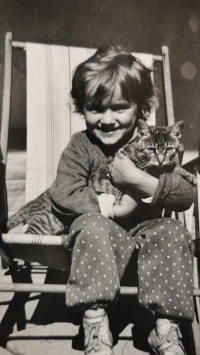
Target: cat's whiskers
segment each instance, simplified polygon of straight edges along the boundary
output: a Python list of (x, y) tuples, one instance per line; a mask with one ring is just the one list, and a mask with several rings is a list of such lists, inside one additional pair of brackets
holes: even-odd
[(136, 166), (138, 167), (138, 168), (142, 170), (146, 169), (146, 170), (151, 166), (153, 165), (150, 163), (144, 163)]
[(177, 164), (175, 162), (171, 161), (170, 161), (165, 165), (174, 166)]
[(136, 166), (140, 169), (146, 166), (147, 163), (143, 163), (139, 164), (136, 164)]
[(145, 170), (147, 170), (152, 166), (154, 166), (150, 163), (145, 166)]

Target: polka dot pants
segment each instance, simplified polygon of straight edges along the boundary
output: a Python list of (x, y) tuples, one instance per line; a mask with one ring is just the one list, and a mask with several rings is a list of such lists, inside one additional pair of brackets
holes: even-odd
[(168, 218), (156, 219), (144, 222), (128, 232), (110, 220), (98, 213), (88, 213), (77, 218), (71, 227), (68, 235), (63, 237), (63, 244), (67, 250), (72, 250), (71, 259), (71, 269), (66, 291), (66, 306), (71, 307), (78, 307), (83, 310), (88, 308), (107, 307), (116, 300), (119, 293), (121, 279), (135, 248), (136, 239), (141, 245), (138, 261), (139, 291), (138, 298), (141, 305), (147, 308), (150, 312), (158, 316), (193, 319), (192, 276), (192, 257), (190, 252), (191, 238), (185, 228), (177, 221)]
[(140, 234), (143, 240), (142, 246), (139, 255), (138, 263), (139, 283), (139, 291), (138, 298), (140, 303), (144, 306), (152, 313), (166, 318), (170, 318), (192, 320), (194, 311), (193, 298), (193, 259), (191, 251), (191, 238), (188, 232), (180, 222), (169, 218), (163, 218), (145, 222), (141, 226)]

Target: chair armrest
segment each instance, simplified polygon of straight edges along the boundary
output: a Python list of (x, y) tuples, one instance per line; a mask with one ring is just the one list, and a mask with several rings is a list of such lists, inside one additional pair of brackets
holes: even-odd
[(183, 168), (187, 170), (191, 170), (194, 166), (196, 166), (200, 164), (200, 157), (196, 157), (198, 158), (195, 158), (188, 162), (182, 165)]
[(8, 234), (3, 233), (2, 235), (2, 239), (4, 243), (19, 244), (28, 244), (47, 245), (62, 245), (62, 236), (44, 235), (23, 234), (12, 234), (8, 233)]
[(62, 244), (62, 236), (42, 235), (20, 234), (2, 234), (2, 239), (4, 243), (8, 244), (15, 259), (19, 259), (30, 262), (37, 262), (42, 265), (47, 266), (54, 269), (65, 270), (69, 272), (70, 268), (71, 260), (71, 253), (64, 248)]

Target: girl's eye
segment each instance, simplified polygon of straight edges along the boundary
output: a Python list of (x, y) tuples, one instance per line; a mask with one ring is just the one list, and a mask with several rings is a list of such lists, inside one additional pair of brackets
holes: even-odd
[(120, 113), (124, 113), (124, 110), (122, 109), (118, 109), (120, 110), (115, 110), (115, 112)]
[(114, 112), (120, 113), (124, 113), (124, 111), (130, 108), (130, 104), (128, 103), (124, 103), (126, 104), (119, 104), (113, 105), (111, 106), (111, 110)]
[(94, 114), (98, 114), (103, 112), (104, 111), (100, 108), (94, 107), (89, 107), (85, 109), (88, 109), (86, 110)]

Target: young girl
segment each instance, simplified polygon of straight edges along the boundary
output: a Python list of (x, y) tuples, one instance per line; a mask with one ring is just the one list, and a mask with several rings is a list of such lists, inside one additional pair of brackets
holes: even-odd
[[(85, 336), (85, 354), (94, 354), (109, 355), (114, 354), (106, 309), (115, 302), (119, 294), (121, 280), (135, 248), (135, 239), (142, 244), (138, 258), (138, 267), (139, 289), (138, 300), (140, 304), (157, 317), (156, 324), (149, 337), (149, 345), (159, 354), (185, 354), (177, 322), (182, 319), (193, 320), (193, 312), (191, 237), (181, 223), (169, 218), (161, 218), (162, 208), (173, 208), (176, 212), (188, 209), (193, 201), (194, 195), (193, 187), (178, 174), (163, 173), (158, 179), (139, 169), (122, 153), (116, 152), (136, 135), (138, 118), (146, 119), (151, 111), (156, 105), (156, 98), (149, 70), (142, 65), (140, 61), (129, 53), (115, 46), (103, 46), (85, 62), (78, 66), (73, 77), (71, 94), (77, 111), (85, 116), (87, 129), (74, 135), (60, 158), (56, 179), (51, 188), (52, 208), (55, 215), (66, 225), (71, 225), (68, 236), (63, 236), (63, 244), (71, 253), (71, 269), (66, 291), (66, 303), (68, 307), (79, 307), (83, 312), (83, 324)], [(121, 205), (115, 205), (113, 195), (102, 194), (98, 197), (88, 185), (88, 176), (112, 157), (114, 158), (109, 170), (111, 180), (124, 194)], [(129, 224), (123, 223), (123, 228), (117, 223), (128, 217)], [(130, 219), (132, 224), (130, 230)]]

